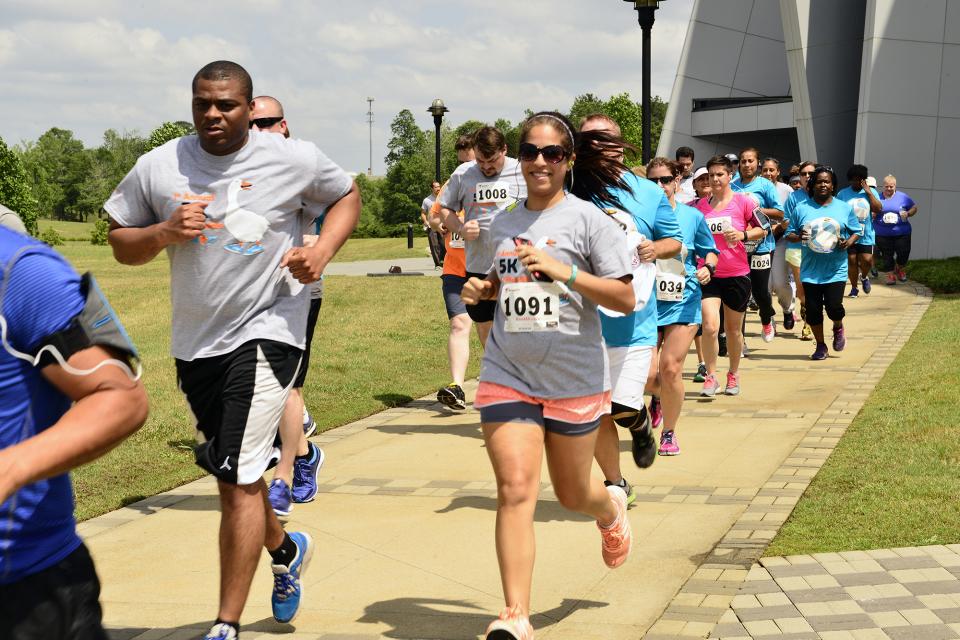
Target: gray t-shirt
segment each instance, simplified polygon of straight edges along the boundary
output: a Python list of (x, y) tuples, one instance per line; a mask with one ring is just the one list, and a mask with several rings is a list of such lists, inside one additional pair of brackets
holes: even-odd
[(429, 215), (431, 209), (433, 205), (436, 200), (436, 196), (432, 194), (428, 196), (422, 201), (421, 210), (424, 215)]
[(142, 156), (103, 206), (115, 222), (126, 227), (144, 227), (167, 220), (183, 202), (206, 202), (207, 228), (199, 239), (167, 247), (171, 273), (172, 325), (171, 353), (175, 358), (187, 360), (224, 354), (253, 339), (269, 339), (304, 348), (309, 289), (294, 281), (287, 269), (279, 269), (281, 258), (292, 246), (302, 246), (302, 234), (310, 231), (315, 214), (337, 201), (351, 189), (352, 179), (311, 143), (253, 130), (243, 148), (228, 156), (215, 156), (201, 150), (197, 136), (187, 136), (172, 141)]
[(455, 212), (464, 211), (464, 223), (475, 219), (479, 222), (480, 234), (477, 240), (465, 240), (466, 271), (473, 273), (488, 273), (494, 257), (494, 246), (490, 237), (491, 224), (498, 214), (519, 200), (526, 197), (526, 184), (522, 176), (519, 161), (507, 157), (500, 173), (493, 177), (485, 176), (475, 162), (462, 163), (451, 176), (447, 185), (440, 197), (441, 206)]
[[(487, 342), (479, 380), (503, 385), (535, 397), (558, 398), (591, 395), (610, 389), (609, 368), (596, 304), (575, 291), (564, 292), (556, 283), (541, 283), (544, 293), (516, 257), (517, 244), (528, 243), (544, 248), (548, 254), (567, 264), (576, 264), (579, 270), (601, 277), (620, 278), (632, 274), (625, 236), (616, 222), (595, 206), (569, 194), (562, 202), (544, 211), (530, 211), (522, 204), (496, 217), (491, 229), (495, 252), (494, 268), (501, 282), (493, 328)], [(557, 323), (548, 322), (544, 330), (524, 331), (524, 315), (529, 316), (534, 305), (541, 311), (559, 311)], [(551, 291), (559, 294), (559, 299), (549, 299)], [(511, 323), (522, 329), (509, 331)]]

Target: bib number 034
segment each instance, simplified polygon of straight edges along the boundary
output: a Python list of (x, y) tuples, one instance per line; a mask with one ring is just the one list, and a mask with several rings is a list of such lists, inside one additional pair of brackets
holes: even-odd
[(670, 273), (658, 272), (656, 278), (656, 300), (666, 302), (678, 302), (682, 301), (685, 282), (684, 277), (676, 274)]
[(560, 312), (559, 287), (554, 283), (529, 282), (531, 283), (510, 283), (502, 285), (501, 296), (501, 309), (504, 315), (506, 332), (559, 331)]

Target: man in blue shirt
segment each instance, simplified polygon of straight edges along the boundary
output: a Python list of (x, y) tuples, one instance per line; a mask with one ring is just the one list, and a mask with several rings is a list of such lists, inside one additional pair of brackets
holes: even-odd
[[(0, 353), (0, 618), (1, 637), (16, 640), (105, 639), (98, 599), (100, 586), (90, 556), (76, 532), (73, 514), (74, 500), (68, 471), (105, 453), (141, 426), (147, 416), (147, 400), (143, 385), (118, 366), (96, 366), (119, 357), (115, 350), (77, 339), (77, 318), (86, 306), (79, 275), (48, 246), (8, 230), (0, 228), (0, 315), (4, 341)], [(63, 362), (51, 357), (48, 345), (53, 343)]]
[(858, 284), (862, 283), (864, 293), (869, 294), (871, 290), (870, 271), (873, 267), (873, 247), (875, 240), (875, 235), (872, 220), (873, 216), (882, 210), (880, 196), (875, 187), (875, 180), (873, 186), (867, 183), (869, 173), (865, 165), (855, 164), (849, 168), (847, 175), (849, 185), (837, 193), (836, 198), (846, 202), (852, 206), (855, 214), (861, 224), (859, 238), (856, 243), (848, 247), (848, 275), (851, 286), (849, 297), (854, 298), (858, 297)]

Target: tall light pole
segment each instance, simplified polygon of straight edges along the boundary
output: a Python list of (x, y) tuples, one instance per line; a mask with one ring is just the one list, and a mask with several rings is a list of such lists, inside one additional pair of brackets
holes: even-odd
[(645, 166), (650, 159), (651, 116), (650, 110), (651, 44), (651, 33), (655, 18), (655, 13), (660, 2), (666, 0), (623, 0), (633, 3), (638, 15), (638, 21), (642, 31), (642, 161)]
[(441, 125), (444, 114), (450, 110), (445, 106), (442, 100), (437, 97), (426, 111), (432, 114), (435, 126), (435, 180), (440, 183), (441, 167), (441, 147), (440, 143)]
[(367, 97), (368, 105), (367, 119), (369, 128), (369, 155), (368, 176), (372, 176), (372, 131), (373, 117), (372, 104), (374, 101), (373, 97)]

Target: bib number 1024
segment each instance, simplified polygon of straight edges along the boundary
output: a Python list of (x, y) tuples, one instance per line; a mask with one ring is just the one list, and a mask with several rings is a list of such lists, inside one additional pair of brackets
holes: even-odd
[(501, 297), (501, 308), (504, 315), (506, 332), (559, 331), (559, 289), (555, 283), (546, 283), (532, 282), (530, 283), (511, 283), (503, 285)]

